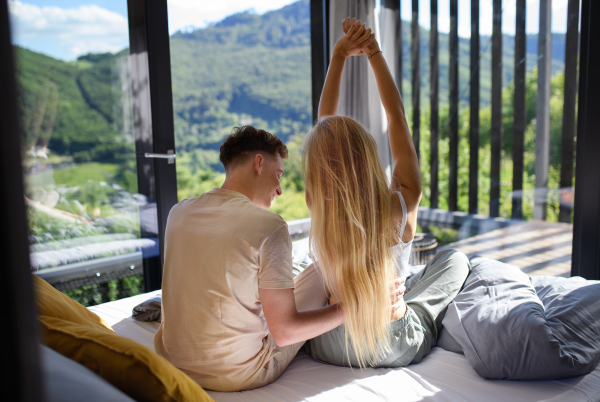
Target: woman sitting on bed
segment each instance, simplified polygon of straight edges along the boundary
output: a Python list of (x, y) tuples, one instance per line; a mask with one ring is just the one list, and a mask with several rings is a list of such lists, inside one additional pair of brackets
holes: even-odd
[[(463, 285), (470, 268), (466, 255), (452, 250), (439, 253), (422, 271), (406, 280), (399, 277), (399, 267), (407, 264), (417, 225), (417, 212), (422, 193), (419, 164), (405, 117), (403, 103), (374, 36), (360, 21), (347, 19), (343, 21), (344, 36), (336, 43), (319, 105), (319, 119), (306, 138), (303, 159), (307, 203), (311, 211), (312, 219), (310, 235), (311, 248), (324, 275), (331, 303), (342, 302), (346, 323), (310, 341), (306, 351), (317, 360), (343, 366), (399, 367), (420, 361), (436, 343), (445, 310)], [(388, 119), (389, 140), (393, 162), (391, 188), (378, 156), (375, 140), (359, 123), (348, 117), (336, 116), (342, 71), (347, 57), (367, 55), (377, 81), (378, 90)], [(390, 285), (394, 280), (398, 289), (392, 293), (394, 299), (390, 310)]]

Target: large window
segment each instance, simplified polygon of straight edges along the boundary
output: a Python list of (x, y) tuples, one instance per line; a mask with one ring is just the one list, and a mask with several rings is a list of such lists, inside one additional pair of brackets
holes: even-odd
[(306, 0), (296, 1), (284, 0), (267, 5), (258, 1), (219, 6), (202, 2), (186, 5), (181, 2), (169, 1), (170, 44), (177, 164), (178, 200), (194, 197), (221, 185), (224, 180), (224, 171), (218, 157), (219, 145), (235, 126), (251, 125), (274, 133), (288, 145), (289, 158), (285, 163), (285, 175), (282, 181), (283, 196), (274, 199), (271, 210), (289, 221), (307, 217), (301, 168), (301, 147), (304, 134), (310, 129), (312, 120), (311, 93), (310, 2)]
[(156, 204), (139, 193), (133, 125), (132, 91), (129, 57), (129, 37), (126, 0), (97, 2), (89, 1), (63, 6), (64, 2), (14, 1), (9, 2), (12, 27), (19, 98), (25, 195), (29, 224), (30, 258), (33, 272), (84, 305), (91, 305), (143, 292), (143, 258), (158, 255)]

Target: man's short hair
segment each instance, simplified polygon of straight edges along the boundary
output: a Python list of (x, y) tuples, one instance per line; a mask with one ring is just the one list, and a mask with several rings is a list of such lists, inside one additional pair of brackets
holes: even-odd
[(239, 163), (244, 161), (251, 153), (265, 153), (273, 157), (279, 155), (282, 159), (286, 159), (288, 155), (288, 151), (286, 146), (276, 135), (254, 127), (249, 125), (239, 127), (235, 127), (230, 135), (227, 136), (220, 147), (220, 160), (226, 169)]

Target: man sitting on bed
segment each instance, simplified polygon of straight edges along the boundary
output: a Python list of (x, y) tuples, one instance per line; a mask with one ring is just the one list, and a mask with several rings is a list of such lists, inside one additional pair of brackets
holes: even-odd
[(292, 272), (291, 241), (286, 223), (280, 216), (268, 211), (273, 198), (282, 194), (280, 181), (284, 173), (282, 159), (287, 158), (287, 147), (274, 135), (250, 126), (238, 127), (224, 141), (220, 149), (220, 159), (225, 167), (226, 179), (222, 186), (195, 198), (183, 200), (172, 208), (168, 218), (165, 237), (165, 256), (162, 289), (162, 323), (154, 339), (155, 350), (205, 388), (220, 391), (236, 391), (255, 388), (271, 383), (280, 376), (305, 341), (339, 326), (343, 321), (343, 310), (336, 304), (325, 307), (327, 296), (319, 270), (313, 264), (294, 280)]

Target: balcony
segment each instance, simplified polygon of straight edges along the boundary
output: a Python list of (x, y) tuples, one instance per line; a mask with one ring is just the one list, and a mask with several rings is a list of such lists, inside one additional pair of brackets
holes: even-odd
[[(541, 260), (522, 267), (537, 274), (534, 264), (543, 262), (562, 264), (555, 274), (567, 275), (566, 248), (559, 257), (549, 258), (550, 244), (537, 244), (526, 250), (511, 240), (515, 231), (546, 233), (544, 227), (555, 228), (557, 220), (566, 224), (560, 239), (572, 230), (575, 133), (579, 31), (578, 10), (567, 13), (564, 33), (552, 33), (548, 24), (552, 12), (547, 8), (536, 17), (540, 28), (534, 33), (525, 29), (525, 3), (518, 2), (513, 34), (502, 31), (504, 12), (496, 1), (490, 15), (483, 13), (475, 1), (471, 8), (471, 31), (458, 35), (458, 2), (451, 1), (447, 16), (438, 11), (437, 1), (432, 1), (429, 9), (419, 9), (419, 2), (407, 3), (386, 0), (379, 3), (378, 24), (368, 19), (369, 25), (378, 26), (382, 48), (405, 100), (408, 121), (420, 159), (425, 193), (419, 215), (420, 230), (436, 235), (440, 247), (453, 246), (472, 255), (480, 245), (493, 256), (510, 258), (489, 245), (496, 240), (505, 254), (513, 245), (515, 255), (534, 254)], [(87, 297), (92, 305), (128, 294), (160, 287), (161, 243), (168, 210), (178, 199), (197, 195), (219, 184), (223, 174), (218, 171), (199, 171), (198, 166), (209, 164), (224, 131), (209, 121), (216, 118), (206, 97), (190, 107), (185, 89), (193, 85), (183, 66), (192, 53), (186, 44), (205, 34), (227, 34), (227, 23), (201, 30), (171, 34), (171, 47), (152, 50), (153, 60), (144, 52), (157, 43), (152, 34), (139, 42), (130, 38), (130, 54), (81, 55), (74, 63), (80, 72), (58, 62), (54, 64), (75, 75), (83, 94), (99, 94), (94, 84), (111, 85), (115, 108), (106, 108), (100, 100), (88, 99), (127, 140), (110, 149), (131, 165), (103, 157), (98, 146), (76, 153), (45, 122), (25, 161), (28, 184), (52, 173), (55, 187), (47, 193), (58, 197), (58, 203), (34, 197), (38, 207), (54, 216), (69, 213), (90, 221), (103, 221), (100, 232), (77, 236), (82, 245), (62, 244), (62, 237), (33, 241), (31, 259), (34, 272), (70, 295), (83, 286), (101, 291), (103, 297)], [(316, 3), (294, 2), (302, 48), (296, 49), (307, 63), (295, 65), (301, 77), (312, 80), (312, 107), (314, 116), (332, 47), (340, 33), (334, 24), (335, 8), (324, 15)], [(254, 99), (252, 114), (246, 108), (254, 87), (243, 84), (236, 92), (226, 116), (240, 124), (272, 124), (263, 104)], [(68, 82), (48, 79), (38, 92), (27, 94), (47, 101), (29, 104), (31, 116), (42, 115), (44, 121), (63, 121), (64, 109), (53, 109), (53, 100)], [(284, 193), (297, 204), (276, 204), (276, 212), (284, 214), (295, 208), (300, 212), (287, 216), (293, 240), (308, 235), (310, 221), (296, 205), (303, 203), (301, 180)], [(341, 112), (356, 118), (370, 128), (379, 145), (381, 161), (389, 168), (385, 122), (366, 117), (344, 104)], [(304, 90), (299, 97), (305, 103), (296, 115), (299, 134), (309, 126), (310, 96)], [(24, 66), (43, 59), (24, 49), (17, 49), (17, 62)], [(348, 93), (372, 90), (372, 82), (348, 81)], [(115, 222), (128, 215), (133, 223), (124, 234)], [(380, 105), (369, 98), (368, 114), (381, 115)], [(177, 159), (147, 159), (145, 154), (177, 154)], [(86, 174), (94, 176), (93, 183), (62, 179)], [(107, 191), (103, 183), (112, 188), (107, 202), (91, 196)], [(199, 126), (211, 134), (201, 137), (202, 145), (194, 143)], [(155, 78), (154, 90), (147, 85), (149, 77), (172, 76), (169, 82)], [(365, 73), (364, 60), (352, 60), (353, 67)], [(288, 144), (298, 160), (301, 142)], [(282, 118), (276, 121), (281, 132), (291, 131)], [(449, 17), (448, 32), (442, 32), (439, 20)], [(127, 16), (132, 27), (140, 21), (134, 14)], [(82, 197), (91, 197), (83, 211), (74, 201), (85, 204)], [(251, 24), (242, 28), (250, 35), (257, 27)], [(152, 106), (151, 99), (174, 99)], [(152, 125), (156, 125), (151, 139), (145, 134)], [(111, 77), (100, 75), (110, 65)], [(415, 22), (430, 19), (427, 28)], [(230, 81), (243, 80), (238, 71)], [(22, 74), (20, 83), (34, 79)], [(112, 183), (115, 176), (130, 178)], [(130, 237), (110, 240), (122, 234)], [(63, 155), (51, 150), (62, 148)], [(290, 172), (301, 178), (299, 170)]]

